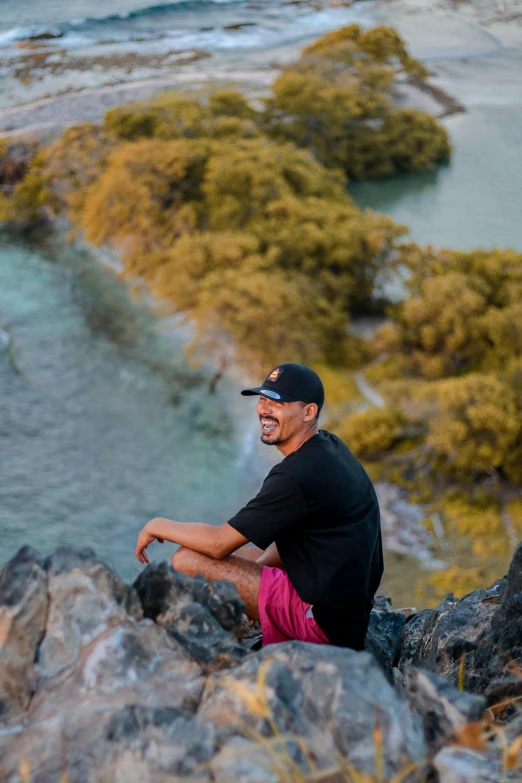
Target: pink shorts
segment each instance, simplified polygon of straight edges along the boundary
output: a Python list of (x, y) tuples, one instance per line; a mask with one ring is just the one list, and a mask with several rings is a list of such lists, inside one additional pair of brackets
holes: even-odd
[(279, 568), (264, 566), (262, 570), (258, 601), (258, 605), (264, 646), (275, 643), (293, 640), (323, 644), (331, 643), (314, 618), (310, 609), (311, 604), (302, 601), (285, 571)]

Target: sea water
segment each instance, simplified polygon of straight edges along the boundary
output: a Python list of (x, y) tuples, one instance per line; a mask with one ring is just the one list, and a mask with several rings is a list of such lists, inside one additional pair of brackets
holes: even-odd
[(6, 52), (20, 41), (48, 40), (61, 48), (79, 48), (102, 44), (129, 43), (133, 52), (140, 52), (140, 45), (155, 41), (178, 49), (197, 48), (205, 50), (267, 48), (314, 36), (352, 20), (363, 19), (368, 12), (363, 6), (352, 8), (332, 7), (327, 4), (319, 10), (310, 4), (283, 3), (278, 0), (174, 0), (174, 2), (152, 3), (136, 0), (113, 0), (109, 3), (96, 0), (86, 2), (59, 0), (44, 3), (39, 0), (19, 0), (15, 3), (0, 0), (0, 48)]
[[(154, 516), (221, 524), (233, 515), (257, 490), (276, 457), (275, 450), (261, 445), (254, 401), (239, 396), (240, 383), (250, 383), (251, 378), (224, 379), (213, 396), (208, 392), (211, 367), (188, 368), (179, 329), (152, 316), (149, 301), (130, 295), (128, 287), (88, 251), (51, 241), (30, 242), (0, 234), (0, 327), (9, 337), (9, 346), (0, 343), (0, 529), (2, 533), (2, 563), (23, 544), (29, 544), (46, 554), (59, 545), (90, 546), (112, 563), (122, 578), (131, 579), (136, 567), (134, 548), (137, 531)], [(156, 557), (166, 557), (174, 548), (157, 546)]]

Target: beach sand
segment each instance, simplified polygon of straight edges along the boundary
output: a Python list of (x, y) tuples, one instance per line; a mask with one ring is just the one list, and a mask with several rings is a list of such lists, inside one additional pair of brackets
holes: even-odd
[[(120, 52), (114, 46), (109, 54), (100, 55), (100, 47), (82, 51), (81, 55), (63, 52), (51, 56), (45, 49), (28, 49), (28, 58), (43, 50), (48, 67), (38, 69), (37, 63), (22, 77), (11, 74), (10, 79), (18, 78), (17, 105), (0, 110), (0, 134), (25, 140), (53, 136), (68, 126), (85, 122), (99, 122), (108, 109), (127, 102), (145, 100), (166, 89), (191, 86), (200, 87), (216, 82), (238, 86), (255, 94), (264, 94), (282, 66), (295, 59), (306, 39), (272, 49), (219, 52), (211, 55), (200, 51), (158, 52), (151, 43), (149, 54), (140, 49), (140, 55)], [(413, 55), (428, 63), (495, 56), (506, 47), (520, 47), (522, 43), (522, 5), (520, 0), (509, 0), (503, 4), (486, 0), (458, 2), (443, 0), (435, 4), (430, 0), (389, 0), (365, 4), (369, 21), (394, 25), (405, 39)], [(435, 81), (430, 87), (407, 81), (397, 86), (397, 105), (418, 108), (440, 117), (461, 111), (463, 104), (446, 92), (444, 83)], [(48, 94), (41, 96), (44, 87)]]

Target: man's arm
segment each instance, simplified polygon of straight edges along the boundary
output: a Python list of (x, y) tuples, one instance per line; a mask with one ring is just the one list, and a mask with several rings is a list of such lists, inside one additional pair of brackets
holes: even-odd
[(272, 543), (256, 560), (259, 564), (271, 567), (284, 568), (281, 560), (275, 543)]
[(156, 518), (149, 521), (139, 533), (135, 551), (137, 559), (142, 563), (150, 563), (146, 551), (147, 546), (156, 539), (161, 543), (165, 540), (175, 543), (219, 560), (224, 558), (248, 542), (246, 538), (227, 523), (217, 527), (212, 525), (201, 523), (184, 523), (161, 518)]

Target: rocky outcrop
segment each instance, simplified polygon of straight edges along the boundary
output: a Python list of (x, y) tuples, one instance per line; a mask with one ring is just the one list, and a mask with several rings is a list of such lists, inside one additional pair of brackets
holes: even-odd
[(497, 716), (504, 710), (507, 718), (517, 710), (516, 702), (522, 695), (522, 553), (522, 544), (519, 544), (513, 556), (507, 576), (486, 589), (479, 589), (459, 600), (450, 594), (433, 609), (416, 614), (407, 620), (398, 646), (395, 664), (402, 672), (409, 666), (427, 669), (446, 678), (450, 683), (457, 684), (460, 676), (467, 690), (484, 695), (489, 707), (495, 707)]
[(486, 754), (472, 749), (455, 746), (442, 749), (434, 758), (433, 766), (438, 776), (438, 783), (496, 783), (502, 781), (520, 781), (520, 775), (516, 770), (512, 770), (510, 775), (504, 773), (500, 754)]
[(200, 576), (192, 578), (179, 573), (165, 563), (149, 565), (135, 581), (134, 586), (140, 599), (145, 616), (153, 619), (186, 649), (190, 655), (208, 671), (227, 667), (239, 663), (247, 653), (247, 648), (241, 646), (230, 632), (242, 617), (244, 606), (232, 582), (209, 582)]
[(244, 605), (233, 583), (228, 581), (210, 582), (199, 576), (194, 578), (185, 576), (164, 562), (159, 564), (151, 564), (138, 576), (133, 585), (139, 597), (145, 617), (157, 620), (160, 615), (164, 616), (174, 605), (181, 607), (194, 603), (199, 604), (206, 609), (225, 630), (233, 630), (244, 612)]
[[(19, 732), (17, 723), (11, 722), (0, 739), (3, 745), (0, 780), (14, 780), (21, 759), (27, 758), (32, 783), (60, 780), (62, 766), (66, 762), (70, 781), (87, 781), (93, 770), (105, 764), (108, 728), (124, 705), (167, 707), (192, 714), (197, 708), (205, 682), (201, 668), (168, 633), (150, 620), (144, 620), (137, 593), (118, 579), (112, 570), (88, 550), (78, 552), (68, 549), (59, 549), (45, 563), (46, 584), (43, 588), (47, 603), (45, 623), (40, 634), (39, 645), (34, 645), (31, 675), (31, 700)], [(34, 592), (23, 597), (26, 614), (31, 615), (40, 604), (41, 596)], [(2, 587), (8, 589), (12, 563), (2, 573)]]
[(470, 688), (475, 691), (484, 693), (490, 706), (507, 700), (506, 709), (513, 711), (514, 707), (509, 706), (509, 700), (522, 698), (522, 542), (517, 548), (510, 564), (508, 574), (501, 591), (500, 600), (492, 616), (490, 624), (484, 627), (478, 641), (476, 653), (467, 666), (467, 680)]
[(374, 609), (370, 615), (370, 619), (365, 641), (365, 649), (371, 653), (381, 666), (390, 681), (392, 680), (392, 670), (404, 626), (407, 618), (403, 611), (393, 611), (390, 599), (383, 596), (377, 596), (374, 605)]
[(483, 717), (486, 704), (485, 698), (462, 691), (454, 687), (444, 679), (430, 672), (411, 668), (406, 671), (405, 684), (408, 701), (422, 718), (423, 722), (425, 738), (431, 751), (437, 751), (444, 745), (457, 738), (466, 725), (480, 721)]
[[(0, 682), (2, 711), (0, 733), (0, 779), (6, 783), (60, 783), (143, 783), (184, 779), (203, 781), (274, 783), (284, 780), (346, 780), (349, 768), (386, 780), (409, 767), (419, 780), (426, 776), (435, 783), (521, 780), (522, 768), (517, 768), (522, 724), (518, 715), (495, 738), (483, 716), (492, 685), (513, 688), (514, 671), (506, 670), (505, 655), (519, 651), (520, 550), (516, 553), (508, 577), (487, 590), (479, 590), (459, 601), (450, 596), (433, 610), (414, 614), (393, 611), (388, 600), (379, 596), (371, 619), (366, 652), (294, 642), (252, 651), (250, 642), (242, 639), (245, 627), (242, 602), (232, 584), (182, 576), (166, 564), (148, 566), (132, 586), (125, 585), (92, 550), (59, 549), (45, 561), (30, 548), (23, 548), (4, 568), (0, 576)], [(454, 686), (464, 677), (471, 695)]]
[(505, 586), (505, 579), (490, 587), (474, 591), (460, 600), (449, 594), (432, 610), (426, 610), (414, 615), (407, 620), (398, 647), (395, 664), (402, 671), (407, 665), (427, 669), (447, 678), (450, 682), (457, 683), (459, 669), (463, 655), (468, 668), (472, 668), (475, 655), (482, 640), (491, 627), (492, 619), (500, 604), (500, 600)]
[(264, 737), (289, 735), (303, 738), (305, 744), (320, 745), (319, 736), (322, 732), (324, 751), (315, 761), (319, 764), (329, 765), (337, 755), (346, 759), (358, 769), (375, 775), (376, 753), (372, 739), (377, 725), (381, 730), (386, 774), (392, 776), (407, 760), (419, 763), (427, 756), (422, 727), (406, 701), (396, 693), (372, 655), (339, 648), (291, 642), (266, 648), (258, 653), (250, 655), (244, 663), (230, 671), (225, 678), (215, 675), (208, 681), (198, 713), (204, 719), (222, 726), (226, 736), (231, 739), (236, 735), (238, 726), (246, 727), (249, 735)]
[(4, 568), (0, 576), (0, 719), (22, 711), (28, 707), (36, 682), (36, 671), (34, 665), (36, 653), (45, 631), (48, 607), (47, 588), (47, 577), (42, 561), (36, 552), (29, 547), (24, 547), (17, 554)]

